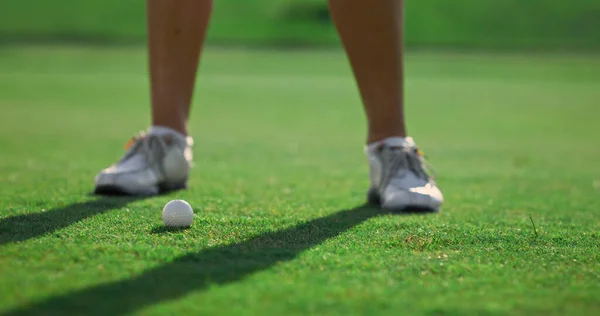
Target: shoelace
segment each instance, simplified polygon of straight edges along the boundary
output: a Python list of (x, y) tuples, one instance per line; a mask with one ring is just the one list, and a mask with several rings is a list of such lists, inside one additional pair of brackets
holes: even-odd
[[(152, 165), (156, 162), (157, 158), (163, 156), (166, 152), (167, 146), (163, 138), (159, 136), (155, 135), (150, 135), (140, 132), (137, 136), (132, 138), (125, 146), (128, 151), (126, 155), (123, 157), (123, 161), (126, 160), (139, 153), (142, 154), (148, 165)], [(160, 150), (161, 152), (159, 155), (153, 154), (156, 149)]]
[(433, 165), (427, 160), (427, 155), (422, 151), (418, 148), (415, 148), (415, 152), (418, 157), (416, 157), (420, 162), (420, 167), (425, 173), (427, 177), (433, 179), (437, 178), (437, 172)]
[(403, 176), (400, 172), (404, 169), (408, 169), (414, 173), (418, 177), (427, 181), (430, 181), (432, 177), (429, 174), (429, 170), (433, 170), (433, 167), (425, 161), (423, 153), (417, 149), (409, 149), (397, 147), (399, 148), (390, 148), (390, 172), (385, 174), (389, 175), (382, 181), (386, 186), (394, 176)]

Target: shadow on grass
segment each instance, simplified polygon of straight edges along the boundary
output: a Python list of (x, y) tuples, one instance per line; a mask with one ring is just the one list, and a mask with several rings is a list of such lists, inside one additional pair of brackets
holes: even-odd
[(151, 232), (153, 234), (160, 234), (176, 232), (185, 231), (191, 229), (188, 227), (170, 227), (162, 226), (158, 226), (154, 228), (153, 228)]
[(278, 263), (292, 260), (302, 252), (342, 233), (371, 218), (385, 214), (385, 212), (368, 206), (363, 206), (348, 210), (345, 210), (289, 228), (264, 234), (239, 243), (207, 249), (200, 252), (182, 256), (169, 263), (147, 271), (142, 274), (129, 279), (107, 283), (55, 297), (10, 311), (7, 315), (31, 315), (35, 314), (62, 315), (74, 314), (83, 315), (105, 315), (128, 314), (152, 305), (182, 297), (191, 292), (205, 289), (210, 286), (231, 283), (242, 279), (251, 274), (270, 268)]
[(111, 210), (123, 207), (132, 202), (141, 199), (138, 197), (100, 197), (96, 199), (81, 203), (76, 203), (42, 212), (14, 216), (0, 220), (0, 246), (12, 242), (19, 242), (52, 233), (58, 230), (69, 226), (80, 221), (98, 214), (104, 213)]

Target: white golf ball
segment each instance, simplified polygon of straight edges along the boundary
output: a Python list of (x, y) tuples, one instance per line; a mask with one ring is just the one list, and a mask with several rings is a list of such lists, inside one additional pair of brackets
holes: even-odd
[(194, 218), (194, 214), (192, 208), (189, 203), (183, 200), (172, 200), (165, 205), (162, 212), (162, 219), (164, 224), (169, 227), (190, 227), (192, 223)]

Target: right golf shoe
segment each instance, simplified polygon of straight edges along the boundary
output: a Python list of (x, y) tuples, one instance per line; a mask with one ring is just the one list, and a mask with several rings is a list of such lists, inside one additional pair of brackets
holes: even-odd
[(384, 209), (396, 211), (419, 211), (438, 212), (443, 201), (443, 195), (426, 169), (423, 156), (416, 146), (412, 138), (393, 137), (367, 146), (366, 153), (369, 161), (371, 186), (367, 198), (370, 203), (379, 205)]

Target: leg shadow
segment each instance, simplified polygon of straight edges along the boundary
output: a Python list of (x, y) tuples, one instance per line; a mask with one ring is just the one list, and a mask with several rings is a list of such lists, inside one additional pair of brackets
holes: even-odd
[(302, 252), (342, 233), (371, 218), (384, 214), (384, 212), (376, 208), (363, 206), (354, 209), (341, 211), (325, 217), (316, 219), (290, 228), (264, 234), (239, 243), (207, 249), (203, 251), (179, 257), (172, 262), (150, 270), (132, 278), (99, 285), (64, 295), (52, 297), (37, 303), (10, 311), (7, 315), (35, 315), (39, 314), (56, 315), (78, 314), (83, 315), (108, 315), (129, 314), (146, 307), (182, 297), (193, 291), (203, 290), (212, 285), (220, 285), (238, 281), (256, 272), (268, 269), (278, 263), (292, 260)]
[(0, 246), (12, 242), (19, 242), (45, 235), (69, 226), (82, 220), (114, 209), (120, 208), (136, 200), (141, 199), (138, 197), (101, 197), (91, 201), (72, 204), (66, 206), (42, 212), (21, 215), (5, 218), (0, 220)]

